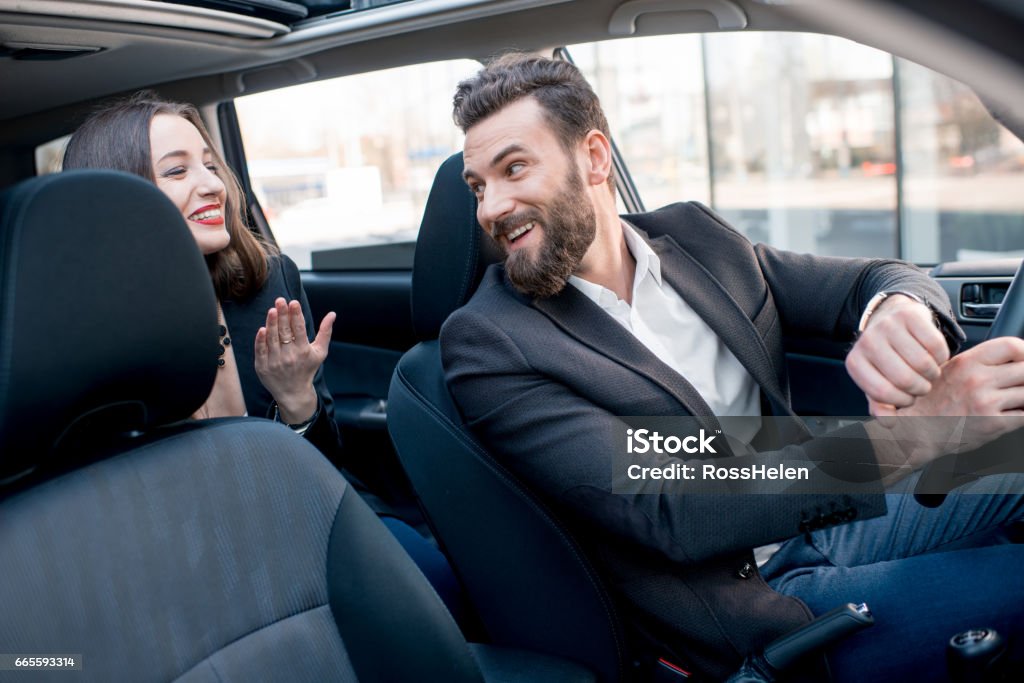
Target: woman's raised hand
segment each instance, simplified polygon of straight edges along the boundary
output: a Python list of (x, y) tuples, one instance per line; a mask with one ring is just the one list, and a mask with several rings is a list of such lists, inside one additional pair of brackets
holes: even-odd
[(287, 424), (298, 424), (306, 421), (314, 415), (318, 402), (317, 395), (313, 385), (313, 379), (317, 371), (328, 355), (329, 344), (336, 315), (333, 311), (325, 316), (312, 343), (307, 340), (306, 325), (300, 302), (294, 300), (289, 302), (280, 297), (275, 300), (275, 307), (268, 310), (265, 327), (260, 328), (255, 339), (255, 368), (259, 379), (277, 402), (281, 420)]

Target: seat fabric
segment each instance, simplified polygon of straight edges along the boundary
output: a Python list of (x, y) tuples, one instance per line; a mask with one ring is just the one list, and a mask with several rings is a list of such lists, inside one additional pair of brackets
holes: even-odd
[(419, 234), (414, 267), (412, 301), (414, 325), (422, 341), (402, 357), (393, 376), (388, 399), (388, 426), (400, 459), (425, 510), (428, 521), (453, 564), (493, 644), (548, 654), (582, 664), (600, 681), (618, 681), (624, 677), (626, 656), (621, 629), (610, 597), (584, 553), (555, 515), (482, 447), (465, 428), (445, 383), (437, 335), (445, 318), (470, 298), (487, 266), (501, 258), (496, 245), (482, 233), (475, 219), (475, 199), (461, 178), (462, 158), (458, 153), (442, 164), (434, 181)]
[(184, 420), (204, 400), (215, 377), (217, 351), (215, 298), (206, 265), (175, 206), (150, 182), (114, 171), (72, 171), (33, 179), (4, 191), (0, 199), (0, 412), (0, 480), (44, 463), (62, 440), (98, 421), (109, 434)]
[(0, 641), (13, 652), (79, 653), (89, 680), (120, 680), (130, 671), (134, 680), (238, 680), (248, 670), (281, 680), (302, 672), (301, 680), (355, 680), (355, 674), (331, 615), (325, 570), (332, 522), (348, 486), (328, 462), (307, 448), (289, 452), (291, 435), (267, 421), (223, 420), (205, 429), (178, 434), (75, 471), (4, 501), (0, 526), (0, 576), (5, 615), (0, 621)]
[[(414, 563), (333, 466), (313, 446), (282, 425), (249, 417), (183, 422), (208, 397), (217, 370), (215, 301), (205, 264), (179, 212), (150, 182), (121, 173), (81, 171), (28, 181), (0, 195), (0, 430), (0, 506), (0, 642), (9, 653), (74, 655), (82, 660), (76, 681), (136, 681), (482, 681), (480, 670), (456, 625)], [(1, 680), (47, 680), (45, 672), (0, 672)]]

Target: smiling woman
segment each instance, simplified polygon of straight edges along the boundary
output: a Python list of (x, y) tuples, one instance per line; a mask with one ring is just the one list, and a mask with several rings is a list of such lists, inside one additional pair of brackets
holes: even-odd
[[(63, 169), (108, 168), (130, 172), (150, 180), (169, 198), (183, 218), (207, 262), (218, 301), (220, 370), (209, 398), (193, 416), (198, 419), (241, 415), (264, 416), (283, 422), (339, 465), (349, 458), (342, 445), (322, 365), (327, 356), (335, 314), (329, 311), (315, 332), (311, 312), (294, 262), (255, 236), (244, 223), (239, 184), (220, 157), (196, 109), (190, 105), (163, 101), (144, 91), (95, 113), (71, 137), (65, 155)], [(386, 519), (387, 526), (414, 559), (451, 609), (458, 613), (460, 600), (450, 567), (437, 549), (410, 527), (394, 519)]]
[(156, 184), (181, 211), (203, 254), (208, 255), (221, 251), (229, 245), (231, 237), (225, 226), (223, 208), (226, 201), (226, 188), (218, 173), (218, 168), (213, 160), (212, 151), (195, 126), (183, 117), (161, 113), (153, 117), (150, 126), (150, 140), (153, 162), (153, 174)]
[[(95, 113), (70, 139), (63, 168), (111, 168), (132, 172), (151, 180), (177, 206), (207, 261), (219, 302), (219, 372), (211, 394), (195, 416), (201, 418), (252, 414), (273, 416), (307, 437), (326, 454), (336, 454), (341, 446), (332, 413), (330, 395), (323, 383), (321, 366), (327, 354), (334, 314), (329, 312), (312, 342), (306, 320), (311, 318), (294, 264), (273, 252), (244, 226), (238, 184), (217, 155), (197, 111), (189, 105), (164, 102), (145, 92)], [(229, 332), (246, 342), (233, 346)]]
[[(168, 190), (168, 182), (185, 177), (181, 156), (190, 150), (199, 164), (216, 170), (221, 185), (220, 202), (229, 239), (220, 249), (202, 249), (207, 258), (218, 300), (250, 298), (267, 281), (269, 248), (247, 229), (242, 218), (242, 196), (238, 183), (217, 152), (196, 109), (188, 104), (163, 101), (150, 92), (141, 92), (128, 99), (108, 106), (92, 115), (69, 139), (63, 162), (64, 171), (82, 168), (105, 168), (125, 171), (152, 181), (171, 198), (180, 211), (186, 210)], [(183, 213), (191, 228), (195, 228), (189, 220), (189, 213)], [(174, 132), (183, 134), (179, 140)]]

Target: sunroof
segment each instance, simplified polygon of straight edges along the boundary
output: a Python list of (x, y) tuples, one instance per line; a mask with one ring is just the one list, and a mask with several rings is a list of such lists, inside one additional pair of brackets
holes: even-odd
[(346, 11), (358, 11), (378, 7), (403, 3), (412, 0), (296, 0), (307, 7), (309, 17), (314, 17)]
[(309, 18), (330, 14), (367, 9), (406, 2), (410, 0), (164, 0), (171, 3), (219, 10), (290, 24)]

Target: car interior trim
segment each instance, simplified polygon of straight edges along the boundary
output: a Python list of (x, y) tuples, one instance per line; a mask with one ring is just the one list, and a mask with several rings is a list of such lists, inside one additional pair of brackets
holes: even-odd
[(704, 11), (714, 16), (720, 30), (737, 30), (746, 28), (748, 22), (747, 15), (740, 6), (730, 0), (690, 0), (683, 2), (676, 0), (630, 0), (616, 9), (609, 22), (608, 31), (611, 36), (626, 36), (636, 34), (636, 22), (641, 16), (650, 14), (687, 11)]
[(391, 5), (341, 17), (315, 18), (296, 24), (291, 34), (276, 38), (273, 42), (280, 47), (300, 45), (305, 51), (326, 49), (369, 40), (458, 23), (467, 22), (529, 9), (567, 3), (573, 0), (419, 0), (419, 2)]
[(268, 38), (290, 32), (288, 27), (273, 21), (205, 8), (139, 0), (78, 0), (71, 2), (52, 0), (25, 0), (4, 11), (14, 13), (88, 19), (122, 23), (137, 23), (171, 27), (183, 27), (194, 31), (220, 33), (248, 38)]

